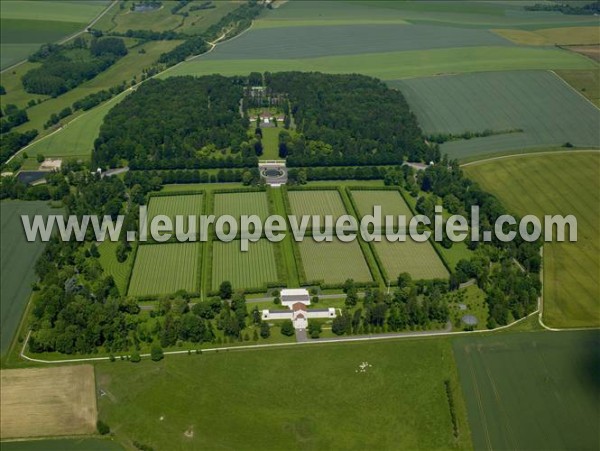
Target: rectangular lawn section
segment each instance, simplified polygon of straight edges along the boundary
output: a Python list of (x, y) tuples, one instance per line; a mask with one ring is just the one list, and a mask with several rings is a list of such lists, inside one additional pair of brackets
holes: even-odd
[(424, 279), (447, 278), (449, 274), (446, 268), (435, 251), (432, 245), (429, 241), (423, 242), (414, 242), (409, 236), (405, 242), (390, 242), (384, 238), (379, 242), (374, 241), (371, 243), (380, 260), (387, 277), (391, 282), (395, 281), (399, 274), (405, 272), (409, 273), (413, 279)]
[[(99, 398), (100, 417), (108, 423), (118, 439), (135, 440), (157, 449), (234, 449), (238, 450), (353, 449), (389, 450), (396, 449), (471, 449), (469, 425), (449, 339), (386, 341), (299, 346), (248, 352), (224, 352), (169, 358), (157, 363), (146, 359), (136, 365), (105, 363), (97, 364), (98, 387), (112, 395)], [(455, 439), (445, 386), (447, 379), (452, 390), (459, 435)], [(358, 371), (362, 361), (370, 364), (365, 372)], [(193, 431), (193, 435), (185, 436), (184, 431)]]
[(600, 331), (556, 332), (543, 331), (459, 338), (454, 341), (454, 352), (459, 371), (460, 380), (468, 410), (474, 449), (596, 449), (600, 448), (598, 396), (598, 351), (600, 344)]
[(407, 224), (413, 216), (412, 212), (400, 194), (397, 190), (352, 190), (351, 194), (354, 200), (359, 216), (373, 215), (373, 206), (377, 205), (381, 207), (382, 217), (382, 227), (385, 227), (385, 216), (388, 215), (394, 216), (394, 225), (398, 224), (397, 215), (405, 215)]
[[(292, 214), (298, 216), (298, 223), (300, 223), (300, 217), (304, 215), (316, 215), (321, 217), (320, 222), (323, 228), (324, 224), (324, 220), (323, 216), (332, 215), (334, 219), (334, 227), (337, 217), (347, 214), (345, 207), (338, 191), (334, 189), (331, 190), (292, 190), (288, 191), (288, 198)], [(312, 218), (309, 223), (309, 229), (312, 225)]]
[(543, 315), (545, 323), (554, 327), (600, 327), (600, 282), (598, 276), (600, 272), (600, 225), (598, 219), (600, 215), (600, 152), (558, 152), (545, 154), (506, 158), (465, 167), (466, 173), (486, 190), (497, 196), (510, 212), (521, 216), (533, 214), (542, 219), (544, 215), (574, 215), (577, 220), (577, 242), (553, 242), (544, 244), (544, 296)]
[(351, 242), (341, 242), (336, 238), (331, 242), (315, 242), (311, 237), (306, 237), (303, 241), (296, 243), (299, 248), (303, 266), (306, 276), (308, 282), (322, 280), (327, 284), (340, 284), (349, 279), (354, 279), (355, 282), (371, 282), (373, 278), (361, 250), (359, 243), (355, 240)]
[(179, 243), (151, 244), (139, 245), (128, 291), (129, 296), (145, 296), (171, 294), (179, 290), (185, 290), (189, 292), (197, 292), (199, 288), (199, 261), (200, 243)]
[(243, 253), (240, 249), (240, 241), (236, 240), (229, 242), (213, 241), (212, 246), (212, 289), (216, 290), (223, 281), (230, 281), (235, 289), (246, 289), (266, 287), (266, 283), (273, 283), (278, 281), (277, 266), (274, 247), (278, 243), (272, 243), (264, 238), (255, 243), (249, 243), (249, 250)]
[[(189, 195), (165, 196), (157, 196), (151, 197), (148, 207), (148, 224), (150, 224), (153, 218), (158, 215), (163, 215), (167, 216), (171, 219), (173, 226), (173, 230), (175, 230), (175, 216), (180, 215), (184, 216), (184, 231), (188, 231), (188, 216), (193, 215), (199, 217), (202, 213), (203, 194), (191, 194)], [(197, 226), (197, 234), (199, 230)], [(196, 223), (198, 227), (198, 221)]]
[(494, 132), (513, 132), (462, 140), (448, 141), (441, 145), (442, 153), (448, 153), (449, 157), (458, 159), (516, 149), (550, 146), (562, 146), (567, 142), (580, 147), (600, 147), (600, 110), (576, 92), (556, 74), (545, 71), (513, 71), (455, 75), (406, 80), (389, 84), (402, 90), (426, 134), (461, 134), (466, 132), (481, 133), (487, 130)]
[(217, 218), (224, 215), (230, 215), (234, 217), (239, 221), (241, 215), (257, 215), (264, 221), (269, 214), (266, 192), (262, 191), (258, 192), (217, 193), (214, 196), (214, 214)]

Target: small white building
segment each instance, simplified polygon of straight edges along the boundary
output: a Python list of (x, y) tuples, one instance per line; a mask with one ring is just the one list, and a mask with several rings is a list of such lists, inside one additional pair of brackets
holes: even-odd
[(266, 309), (262, 311), (262, 320), (275, 320), (288, 319), (293, 320), (294, 328), (298, 330), (303, 330), (307, 328), (308, 324), (308, 319), (313, 318), (336, 318), (336, 312), (334, 308), (318, 309), (307, 309), (306, 304), (301, 301), (296, 301), (290, 306), (288, 310), (268, 310)]

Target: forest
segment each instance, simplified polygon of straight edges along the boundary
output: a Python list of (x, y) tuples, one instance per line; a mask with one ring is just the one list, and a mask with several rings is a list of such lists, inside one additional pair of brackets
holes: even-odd
[(388, 88), (381, 80), (361, 75), (332, 75), (319, 73), (281, 72), (277, 73), (265, 73), (265, 84), (275, 93), (284, 93), (288, 96), (291, 110), (284, 109), (287, 115), (291, 114), (301, 135), (287, 144), (287, 160), (289, 166), (338, 166), (400, 164), (403, 160), (422, 161), (439, 160), (439, 151), (435, 145), (431, 147), (426, 144), (415, 115), (411, 112), (402, 92)]
[(200, 78), (180, 77), (163, 80), (149, 80), (111, 110), (106, 117), (94, 146), (93, 161), (97, 167), (116, 166), (123, 160), (129, 161), (130, 167), (140, 169), (200, 168), (207, 167), (239, 167), (255, 164), (254, 158), (245, 163), (243, 159), (255, 157), (254, 150), (241, 145), (247, 138), (248, 121), (238, 113), (239, 103), (242, 93), (241, 82), (237, 79), (214, 75)]

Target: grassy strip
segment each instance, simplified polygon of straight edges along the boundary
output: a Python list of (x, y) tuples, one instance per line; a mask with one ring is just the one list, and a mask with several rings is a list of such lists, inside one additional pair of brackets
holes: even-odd
[[(283, 241), (281, 241), (280, 246), (284, 259), (284, 263), (287, 277), (286, 278), (288, 286), (295, 287), (300, 286), (301, 282), (307, 280), (300, 256), (299, 250), (292, 236), (288, 232)], [(286, 217), (291, 211), (287, 197), (287, 188), (283, 186), (277, 189), (268, 188), (268, 199), (272, 199), (272, 206), (270, 201), (269, 206), (277, 214)]]

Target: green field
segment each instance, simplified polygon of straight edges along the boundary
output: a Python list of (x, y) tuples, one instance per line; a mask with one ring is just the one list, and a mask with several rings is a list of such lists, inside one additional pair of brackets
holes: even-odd
[(533, 214), (539, 217), (548, 214), (575, 215), (578, 222), (578, 242), (546, 243), (544, 247), (544, 321), (548, 326), (567, 327), (600, 326), (600, 283), (598, 277), (600, 270), (600, 152), (570, 153), (566, 152), (505, 158), (473, 165), (464, 168), (468, 175), (484, 188), (498, 197), (509, 211), (520, 215)]
[(100, 254), (99, 261), (105, 273), (112, 276), (121, 295), (125, 295), (127, 291), (127, 285), (131, 274), (134, 258), (134, 253), (130, 252), (124, 262), (118, 262), (116, 255), (116, 251), (119, 244), (120, 243), (107, 240), (98, 245), (98, 249)]
[(16, 331), (32, 291), (31, 285), (37, 278), (34, 271), (35, 263), (43, 251), (44, 243), (39, 240), (35, 242), (28, 242), (25, 236), (20, 215), (28, 215), (32, 221), (34, 215), (60, 214), (60, 210), (52, 210), (46, 202), (36, 201), (1, 201), (0, 206), (1, 229), (0, 250), (1, 275), (0, 284), (0, 321), (1, 327), (0, 344), (0, 353), (4, 354), (7, 350)]
[(190, 243), (146, 244), (138, 247), (128, 292), (129, 296), (143, 296), (172, 294), (179, 290), (185, 290), (189, 292), (199, 292), (199, 264), (200, 242)]
[[(174, 228), (175, 226), (175, 216), (179, 215), (184, 216), (184, 231), (188, 231), (187, 222), (187, 217), (193, 215), (199, 217), (202, 213), (202, 207), (204, 198), (203, 194), (192, 194), (188, 195), (166, 196), (155, 196), (151, 197), (148, 207), (148, 223), (150, 223), (155, 216), (160, 215), (168, 216), (171, 220)], [(199, 233), (198, 222), (196, 220), (197, 228), (197, 233)]]
[(599, 359), (597, 350), (600, 345), (599, 331), (554, 333), (544, 331), (538, 332), (460, 338), (454, 341), (454, 352), (459, 370), (460, 380), (468, 410), (474, 449), (598, 449), (600, 445), (598, 430), (600, 415), (598, 404)]
[[(255, 71), (318, 71), (326, 73), (359, 73), (387, 80), (458, 73), (508, 70), (545, 69), (593, 69), (598, 66), (586, 57), (562, 49), (500, 46), (486, 46), (405, 51), (295, 59), (290, 58), (270, 59), (259, 49), (253, 59), (211, 59), (209, 65), (205, 61), (205, 57), (198, 57), (179, 65), (160, 77), (183, 75), (205, 75), (215, 73), (226, 75), (243, 75)], [(218, 47), (211, 55), (219, 52)]]
[(342, 242), (335, 238), (330, 242), (315, 242), (312, 238), (308, 237), (302, 241), (295, 244), (299, 247), (303, 267), (308, 282), (322, 280), (327, 284), (340, 284), (349, 279), (353, 279), (357, 282), (371, 282), (373, 278), (361, 250), (359, 243), (355, 240), (351, 242)]
[[(136, 440), (157, 449), (259, 449), (266, 450), (297, 449), (471, 449), (470, 435), (450, 343), (444, 339), (415, 341), (343, 344), (328, 344), (249, 352), (224, 352), (168, 358), (159, 363), (144, 361), (136, 365), (128, 363), (103, 363), (96, 366), (97, 386), (112, 395), (99, 398), (99, 417), (111, 425), (118, 439)], [(449, 379), (454, 394), (459, 435), (455, 440), (444, 384)], [(359, 364), (366, 361), (371, 365), (365, 373), (357, 372)], [(193, 437), (185, 437), (185, 431), (193, 431)]]
[(262, 129), (262, 143), (264, 147), (263, 152), (261, 159), (272, 159), (274, 160), (279, 159), (279, 133), (282, 128), (276, 127), (267, 127)]
[(560, 146), (568, 142), (579, 147), (600, 147), (600, 131), (597, 125), (600, 121), (600, 111), (575, 92), (555, 74), (548, 72), (526, 71), (522, 72), (501, 72), (427, 78), (401, 81), (390, 84), (402, 90), (426, 134), (447, 133), (458, 134), (469, 132), (524, 130), (519, 132), (462, 140), (449, 141), (441, 145), (441, 150), (452, 158), (463, 158), (508, 150), (548, 146)]
[(266, 193), (262, 192), (228, 193), (216, 193), (214, 196), (214, 214), (217, 218), (224, 215), (230, 215), (238, 219), (243, 215), (258, 215), (263, 221), (268, 215), (268, 207)]
[[(306, 215), (317, 215), (321, 217), (321, 229), (324, 225), (324, 220), (323, 216), (329, 215), (333, 216), (333, 223), (334, 227), (337, 218), (347, 213), (339, 193), (337, 190), (309, 190), (295, 191), (291, 190), (287, 193), (292, 214), (298, 217), (298, 223), (300, 223), (300, 217)], [(308, 226), (312, 225), (312, 218)]]
[(90, 159), (94, 142), (98, 135), (100, 127), (108, 111), (121, 99), (131, 91), (126, 92), (108, 101), (78, 117), (61, 129), (35, 142), (29, 147), (25, 148), (29, 155), (34, 155), (41, 154), (48, 157), (77, 158)]
[(369, 24), (352, 24), (354, 25), (321, 26), (253, 29), (238, 38), (219, 45), (218, 51), (211, 52), (201, 59), (209, 61), (252, 59), (256, 58), (277, 59), (290, 57), (290, 47), (293, 47), (293, 57), (302, 59), (332, 56), (351, 55), (447, 48), (455, 48), (477, 46), (513, 46), (512, 42), (486, 30), (476, 29), (425, 25)]
[(42, 44), (59, 40), (85, 28), (85, 25), (92, 21), (108, 4), (107, 0), (70, 2), (58, 1), (42, 1), (5, 0), (0, 3), (1, 55), (0, 68), (4, 69), (9, 66), (25, 59)]
[(358, 213), (362, 217), (368, 215), (373, 215), (373, 206), (377, 205), (381, 207), (382, 217), (382, 227), (385, 227), (385, 216), (394, 216), (393, 224), (398, 225), (397, 216), (402, 215), (406, 216), (407, 225), (413, 215), (411, 210), (405, 202), (398, 190), (391, 191), (387, 190), (353, 190), (351, 194), (354, 200)]
[(278, 243), (272, 243), (264, 238), (255, 243), (249, 243), (248, 251), (243, 253), (240, 249), (240, 241), (236, 240), (229, 242), (213, 241), (212, 246), (212, 289), (217, 290), (222, 281), (230, 281), (234, 288), (266, 288), (266, 283), (274, 283), (278, 281), (277, 266), (274, 248)]
[(423, 279), (448, 278), (448, 272), (429, 241), (421, 243), (413, 241), (408, 237), (406, 242), (400, 242), (396, 243), (390, 242), (384, 238), (379, 242), (372, 242), (371, 245), (379, 257), (387, 276), (390, 281), (395, 281), (400, 273), (407, 272), (411, 275), (413, 279)]

